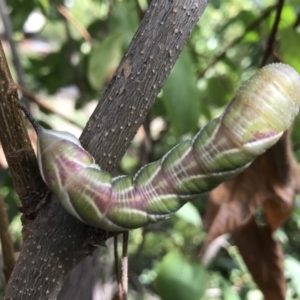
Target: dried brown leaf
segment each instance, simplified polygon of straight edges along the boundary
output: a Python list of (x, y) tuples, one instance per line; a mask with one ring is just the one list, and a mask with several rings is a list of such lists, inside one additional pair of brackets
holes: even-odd
[(246, 224), (233, 231), (232, 235), (233, 239), (239, 250), (254, 280), (262, 292), (266, 300), (285, 300), (286, 286), (283, 270), (283, 254), (281, 248), (272, 235), (272, 229), (268, 226), (260, 227), (255, 221), (253, 216)]
[[(282, 251), (279, 244), (274, 240), (272, 233), (284, 222), (289, 218), (293, 208), (295, 196), (300, 190), (300, 175), (298, 167), (293, 155), (290, 143), (290, 135), (287, 131), (276, 145), (255, 160), (249, 168), (234, 178), (222, 184), (211, 192), (210, 199), (204, 221), (204, 226), (208, 232), (206, 240), (199, 255), (203, 255), (208, 244), (214, 239), (224, 233), (232, 232), (232, 236), (252, 276), (264, 295), (266, 300), (285, 300), (286, 286), (283, 271)], [(263, 227), (258, 226), (255, 220), (254, 214), (259, 207), (263, 208), (265, 220), (267, 225)]]
[(289, 218), (293, 207), (295, 196), (299, 189), (300, 176), (297, 164), (294, 159), (289, 141), (290, 137), (286, 132), (277, 144), (255, 160), (251, 166), (242, 173), (230, 180), (222, 184), (211, 192), (208, 206), (204, 221), (204, 225), (208, 233), (204, 247), (215, 238), (220, 235), (234, 230), (249, 220), (259, 207), (263, 207), (266, 221), (269, 224), (272, 231), (276, 230), (281, 224)]
[(222, 234), (232, 231), (246, 222), (255, 212), (260, 205), (262, 205), (264, 199), (270, 198), (272, 194), (270, 190), (266, 188), (263, 173), (260, 164), (261, 157), (259, 157), (247, 170), (234, 178), (225, 182), (211, 192), (209, 202), (204, 220), (204, 227), (208, 232), (207, 239), (207, 243)]

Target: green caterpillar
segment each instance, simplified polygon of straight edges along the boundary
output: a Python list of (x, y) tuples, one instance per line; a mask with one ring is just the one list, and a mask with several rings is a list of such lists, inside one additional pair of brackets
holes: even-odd
[(289, 66), (282, 64), (274, 64), (265, 67), (242, 85), (234, 98), (220, 117), (213, 120), (200, 130), (193, 139), (181, 143), (165, 154), (161, 160), (149, 164), (140, 169), (133, 179), (127, 176), (113, 178), (109, 173), (102, 171), (88, 152), (82, 148), (78, 140), (70, 133), (37, 128), (38, 140), (38, 163), (42, 177), (49, 188), (61, 202), (65, 209), (75, 217), (89, 225), (111, 231), (122, 231), (141, 227), (151, 223), (160, 221), (168, 217), (180, 208), (188, 201), (198, 198), (200, 194), (211, 190), (224, 181), (240, 173), (252, 163), (255, 158), (277, 142), (284, 131), (288, 129), (298, 112), (300, 103), (300, 75)]

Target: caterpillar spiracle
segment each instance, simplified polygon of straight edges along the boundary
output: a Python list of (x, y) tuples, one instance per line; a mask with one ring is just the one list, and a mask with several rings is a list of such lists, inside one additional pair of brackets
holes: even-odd
[(198, 198), (200, 194), (211, 190), (224, 181), (236, 175), (244, 170), (252, 163), (255, 158), (277, 142), (285, 130), (289, 128), (299, 109), (300, 101), (300, 75), (288, 65), (280, 64), (272, 64), (261, 69), (250, 79), (243, 84), (225, 110), (221, 116), (211, 121), (191, 139), (180, 143), (163, 156), (161, 160), (149, 164), (140, 169), (133, 179), (128, 176), (123, 176), (112, 178), (111, 174), (101, 170), (90, 153), (83, 149), (78, 139), (70, 133), (44, 129), (38, 130), (38, 164), (42, 177), (49, 188), (60, 201), (67, 211), (75, 217), (89, 225), (111, 231), (122, 231), (141, 227), (147, 224), (163, 220), (179, 209), (188, 201)]

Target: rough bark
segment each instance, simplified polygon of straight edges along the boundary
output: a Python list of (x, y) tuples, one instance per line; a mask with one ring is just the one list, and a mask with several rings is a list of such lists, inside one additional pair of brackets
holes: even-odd
[(3, 267), (4, 268), (0, 267), (0, 275), (3, 271), (6, 280), (7, 282), (11, 274), (15, 264), (15, 259), (12, 238), (9, 231), (9, 222), (3, 197), (1, 193), (0, 194), (0, 239), (1, 249), (3, 261)]
[(58, 296), (57, 300), (65, 300), (70, 299), (77, 300), (75, 299), (81, 300), (79, 299), (91, 300), (93, 299), (94, 289), (97, 283), (99, 276), (99, 269), (96, 268), (100, 266), (99, 257), (99, 251), (95, 251), (93, 256), (87, 257), (77, 265), (75, 269), (72, 270), (71, 275), (67, 277)]
[[(39, 180), (39, 173), (36, 158), (34, 153), (23, 121), (23, 117), (17, 106), (18, 101), (17, 86), (12, 79), (1, 44), (0, 45), (0, 127), (0, 140), (9, 166), (15, 189), (21, 199), (30, 191), (37, 191), (43, 184), (41, 180)], [(26, 205), (30, 204), (26, 200), (22, 203)]]
[[(167, 1), (153, 0), (127, 52), (88, 123), (81, 138), (84, 147), (95, 156), (96, 160), (104, 170), (111, 171), (117, 165), (145, 117), (179, 55), (191, 32), (207, 4), (209, 0), (171, 0)], [(7, 287), (5, 299), (56, 299), (64, 279), (69, 271), (80, 261), (94, 250), (93, 245), (104, 243), (111, 233), (99, 230), (91, 236), (92, 229), (81, 223), (65, 212), (57, 200), (51, 196), (45, 205), (41, 207), (36, 215), (32, 211), (28, 214), (27, 202), (23, 201), (25, 208), (23, 236), (24, 240), (19, 258)], [(30, 191), (30, 197), (24, 198), (33, 201), (33, 194), (40, 201), (45, 198), (44, 187), (37, 179), (36, 164), (33, 155), (33, 151), (26, 148), (26, 161), (22, 163), (20, 155), (9, 160), (10, 168), (17, 162), (17, 170), (24, 173), (12, 173), (17, 190), (21, 198)], [(11, 92), (7, 87), (5, 95), (14, 95), (7, 97), (7, 102), (0, 105), (1, 115), (9, 113), (10, 117), (5, 119), (8, 126), (0, 134), (6, 138), (2, 140), (3, 146), (10, 145), (14, 141), (19, 144), (13, 151), (21, 151), (24, 144), (28, 145), (28, 141), (18, 135), (19, 131), (25, 131), (17, 106), (16, 92)], [(6, 154), (10, 153), (4, 149)]]
[(82, 145), (89, 150), (104, 169), (111, 170), (121, 159), (138, 129), (144, 120), (162, 86), (183, 48), (194, 27), (207, 4), (207, 0), (180, 1), (170, 0), (168, 1), (152, 1), (150, 6), (122, 61), (116, 71), (108, 87), (104, 93), (101, 100), (92, 115), (80, 138)]

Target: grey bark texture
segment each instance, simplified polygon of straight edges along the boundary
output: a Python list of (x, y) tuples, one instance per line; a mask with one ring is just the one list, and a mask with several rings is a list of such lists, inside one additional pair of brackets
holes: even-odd
[[(152, 0), (147, 12), (124, 57), (82, 134), (80, 139), (83, 145), (95, 158), (102, 168), (111, 172), (121, 159), (139, 127), (142, 123), (187, 40), (208, 3), (208, 0), (170, 0), (166, 1)], [(96, 245), (104, 244), (111, 233), (100, 230), (96, 231), (75, 219), (67, 213), (53, 196), (47, 197), (43, 183), (40, 183), (36, 166), (32, 156), (32, 149), (27, 149), (28, 141), (18, 139), (19, 146), (14, 149), (14, 154), (9, 162), (15, 184), (20, 185), (17, 189), (23, 205), (23, 236), (24, 240), (19, 258), (7, 286), (5, 300), (25, 300), (56, 299), (66, 276), (79, 262), (94, 251)], [(12, 119), (5, 117), (4, 113), (0, 114), (6, 122), (5, 135), (0, 132), (1, 142), (10, 144), (13, 138), (17, 138), (19, 130), (25, 130), (17, 106), (16, 92), (6, 87), (6, 94), (12, 96), (4, 97), (6, 102), (0, 103), (0, 112), (9, 111)], [(15, 136), (3, 137), (12, 129), (17, 132)], [(13, 164), (18, 164), (19, 169), (28, 175), (26, 179), (22, 179), (26, 174), (17, 173), (18, 168)], [(36, 210), (37, 204), (47, 199), (46, 204)], [(18, 162), (21, 157), (23, 162)]]

